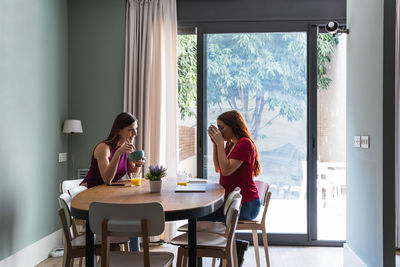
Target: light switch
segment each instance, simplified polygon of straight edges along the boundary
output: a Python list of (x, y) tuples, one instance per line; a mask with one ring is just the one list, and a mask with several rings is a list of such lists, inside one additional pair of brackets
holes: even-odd
[(66, 162), (67, 160), (67, 154), (66, 152), (64, 153), (59, 153), (58, 156), (58, 162)]
[(361, 137), (359, 136), (354, 136), (353, 143), (353, 147), (360, 147), (361, 141)]
[(361, 148), (369, 148), (370, 144), (370, 140), (369, 136), (361, 136)]

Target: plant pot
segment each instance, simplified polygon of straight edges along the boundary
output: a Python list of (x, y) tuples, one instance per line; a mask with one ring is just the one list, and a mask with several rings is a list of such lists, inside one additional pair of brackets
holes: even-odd
[(150, 187), (150, 192), (160, 192), (161, 190), (161, 184), (162, 186), (161, 180), (157, 181), (149, 181)]

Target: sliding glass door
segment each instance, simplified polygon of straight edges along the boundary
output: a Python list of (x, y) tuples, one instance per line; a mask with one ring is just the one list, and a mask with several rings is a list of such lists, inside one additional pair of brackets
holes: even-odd
[[(262, 172), (257, 178), (270, 184), (272, 195), (269, 213), (269, 231), (276, 233), (307, 233), (307, 157), (307, 36), (305, 32), (294, 32), (290, 33), (245, 33), (205, 34), (205, 63), (206, 111), (207, 125), (216, 124), (216, 119), (218, 115), (226, 111), (234, 109), (240, 111), (245, 118), (258, 149)], [(212, 165), (212, 142), (207, 138), (207, 167)], [(218, 182), (219, 176), (212, 167), (208, 167), (207, 172), (207, 178)]]
[[(274, 244), (313, 245), (342, 245), (345, 235), (344, 221), (346, 188), (345, 183), (345, 143), (343, 138), (345, 121), (345, 90), (343, 74), (343, 66), (345, 51), (344, 38), (335, 38), (319, 33), (319, 26), (291, 24), (284, 26), (261, 23), (249, 24), (222, 23), (205, 25), (189, 32), (193, 35), (179, 36), (178, 74), (180, 119), (180, 168), (196, 176), (214, 182), (219, 182), (219, 174), (215, 173), (212, 158), (212, 144), (207, 134), (209, 124), (215, 124), (219, 114), (232, 109), (238, 110), (245, 118), (258, 149), (262, 172), (256, 179), (269, 183), (272, 197), (269, 207), (267, 228), (269, 243)], [(250, 234), (241, 233), (240, 238), (252, 239)]]

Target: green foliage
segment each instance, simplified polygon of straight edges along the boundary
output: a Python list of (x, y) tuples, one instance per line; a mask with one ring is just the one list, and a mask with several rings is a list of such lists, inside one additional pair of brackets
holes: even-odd
[(192, 117), (196, 117), (196, 113), (192, 111), (196, 107), (197, 95), (197, 46), (196, 35), (178, 35), (178, 58), (177, 62), (178, 68), (178, 104), (182, 121), (187, 116)]
[[(231, 108), (238, 110), (243, 114), (254, 138), (258, 138), (260, 129), (269, 126), (277, 117), (285, 117), (289, 121), (296, 121), (302, 118), (306, 108), (307, 70), (306, 33), (248, 33), (244, 34), (213, 34), (207, 36), (207, 104), (212, 105), (220, 105), (227, 102)], [(271, 117), (266, 121), (261, 121), (262, 115), (266, 110)]]
[(331, 56), (334, 52), (334, 48), (339, 42), (338, 38), (326, 33), (327, 34), (318, 34), (318, 57), (317, 62), (318, 70), (317, 85), (319, 90), (326, 90), (332, 80), (327, 76), (327, 65), (331, 60)]
[[(289, 121), (297, 121), (303, 118), (306, 110), (307, 84), (307, 52), (306, 33), (256, 33), (234, 34), (207, 34), (207, 58), (206, 62), (207, 104), (212, 107), (216, 107), (228, 104), (231, 109), (239, 110), (244, 116), (254, 138), (265, 138), (265, 135), (259, 133), (260, 130), (271, 125), (274, 120), (282, 116)], [(196, 40), (194, 35), (179, 36), (178, 43), (178, 83), (179, 97), (178, 102), (182, 120), (187, 116), (196, 116), (192, 111), (196, 104), (196, 81), (197, 77), (196, 60)], [(318, 89), (326, 89), (332, 80), (327, 75), (326, 65), (330, 62), (333, 51), (339, 40), (328, 34), (318, 34)], [(269, 117), (260, 121), (267, 113)]]
[(162, 178), (166, 176), (166, 170), (168, 170), (161, 165), (156, 165), (154, 166), (150, 165), (149, 168), (149, 172), (145, 174), (145, 178), (151, 181), (158, 181)]

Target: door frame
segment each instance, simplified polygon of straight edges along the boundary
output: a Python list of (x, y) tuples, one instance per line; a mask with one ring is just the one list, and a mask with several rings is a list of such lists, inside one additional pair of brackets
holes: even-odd
[[(205, 72), (206, 68), (205, 53), (207, 49), (204, 36), (211, 33), (230, 33), (273, 32), (307, 32), (307, 163), (307, 233), (303, 234), (271, 233), (268, 234), (268, 240), (270, 245), (290, 245), (313, 246), (333, 246), (342, 247), (345, 241), (317, 240), (317, 37), (318, 33), (324, 31), (324, 26), (326, 22), (318, 21), (313, 22), (303, 21), (249, 21), (238, 22), (232, 21), (221, 22), (199, 23), (195, 25), (182, 23), (178, 26), (189, 27), (195, 27), (197, 36), (197, 177), (206, 177), (207, 171), (207, 146), (205, 145), (207, 141), (207, 136), (206, 132), (207, 126), (206, 101), (207, 97), (205, 85)], [(251, 233), (237, 233), (237, 238), (247, 240), (252, 243), (252, 237)], [(262, 244), (261, 234), (258, 234), (259, 243)]]

